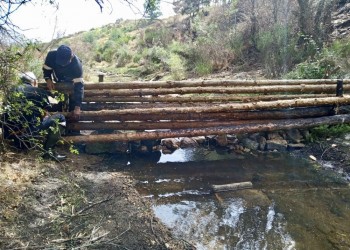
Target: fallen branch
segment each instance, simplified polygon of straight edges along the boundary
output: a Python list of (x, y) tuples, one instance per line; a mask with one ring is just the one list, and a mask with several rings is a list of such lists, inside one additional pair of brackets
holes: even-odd
[(233, 183), (221, 185), (212, 185), (212, 188), (213, 192), (218, 192), (233, 191), (245, 189), (249, 189), (253, 187), (252, 182), (242, 182), (238, 183)]

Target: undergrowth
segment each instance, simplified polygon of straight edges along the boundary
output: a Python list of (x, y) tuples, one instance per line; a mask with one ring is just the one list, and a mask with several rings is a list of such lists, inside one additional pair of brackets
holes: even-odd
[(331, 137), (337, 137), (343, 135), (347, 133), (350, 133), (350, 125), (348, 124), (340, 124), (336, 125), (323, 125), (310, 129), (310, 133), (306, 140), (309, 142), (315, 142), (319, 140), (324, 139)]

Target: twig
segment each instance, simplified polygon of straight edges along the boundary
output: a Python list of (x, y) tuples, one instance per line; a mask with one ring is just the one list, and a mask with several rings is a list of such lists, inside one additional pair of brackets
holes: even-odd
[(117, 239), (121, 236), (127, 232), (131, 229), (130, 221), (129, 220), (129, 225), (127, 229), (123, 232), (115, 237), (107, 241), (101, 243), (107, 244), (111, 244), (109, 243)]
[(93, 203), (86, 207), (80, 210), (76, 213), (71, 216), (79, 215), (95, 206), (111, 200), (115, 194), (111, 195), (109, 198)]

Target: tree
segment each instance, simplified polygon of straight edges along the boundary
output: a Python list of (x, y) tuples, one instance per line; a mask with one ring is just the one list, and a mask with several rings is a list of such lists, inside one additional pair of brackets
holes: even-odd
[(145, 17), (148, 18), (152, 20), (156, 19), (162, 15), (161, 11), (160, 10), (160, 0), (147, 0), (149, 1), (145, 1), (144, 6), (145, 13)]
[(186, 14), (193, 18), (203, 7), (208, 6), (210, 5), (211, 1), (212, 0), (178, 0), (173, 2), (174, 8), (174, 12), (180, 14), (184, 15)]

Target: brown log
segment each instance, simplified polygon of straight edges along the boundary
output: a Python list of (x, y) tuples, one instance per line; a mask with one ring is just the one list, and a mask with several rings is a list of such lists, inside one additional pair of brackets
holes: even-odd
[[(85, 83), (85, 90), (112, 89), (128, 89), (151, 88), (168, 88), (191, 87), (203, 87), (216, 86), (220, 87), (235, 86), (251, 86), (274, 85), (298, 85), (303, 84), (308, 85), (331, 84), (336, 84), (338, 79), (307, 79), (295, 80), (291, 79), (287, 80), (271, 80), (228, 80), (213, 79), (215, 80), (203, 80), (195, 81), (191, 80), (179, 81), (141, 81), (119, 82), (92, 83)], [(60, 83), (56, 85), (56, 89), (60, 90), (70, 88), (66, 85)], [(343, 84), (350, 84), (350, 79), (343, 79)], [(46, 83), (39, 83), (39, 87), (46, 88)]]
[(168, 131), (159, 131), (143, 132), (112, 134), (89, 135), (83, 136), (67, 136), (63, 138), (68, 142), (79, 143), (107, 142), (122, 141), (148, 140), (178, 137), (189, 137), (209, 135), (232, 134), (252, 133), (264, 131), (268, 131), (283, 130), (295, 128), (303, 128), (314, 127), (322, 125), (326, 125), (350, 123), (350, 115), (335, 115), (335, 116), (289, 120), (285, 121), (272, 121), (266, 124), (249, 124), (226, 127), (207, 128), (199, 129), (188, 129)]
[(310, 98), (303, 99), (285, 100), (267, 102), (245, 103), (224, 104), (220, 104), (212, 105), (205, 107), (184, 107), (170, 108), (136, 109), (109, 110), (93, 111), (85, 111), (81, 112), (81, 120), (93, 120), (99, 117), (104, 117), (104, 119), (113, 119), (117, 120), (121, 116), (133, 114), (143, 115), (163, 114), (165, 118), (170, 114), (203, 113), (228, 112), (248, 110), (267, 110), (287, 108), (304, 107), (318, 106), (333, 105), (341, 105), (350, 104), (350, 96), (345, 96), (343, 97)]
[(267, 119), (286, 119), (306, 117), (315, 117), (327, 115), (334, 114), (334, 109), (331, 105), (331, 107), (319, 107), (297, 108), (283, 110), (251, 111), (239, 111), (227, 112), (205, 113), (190, 113), (170, 114), (166, 114), (166, 117), (163, 113), (155, 114), (140, 114), (136, 113), (130, 114), (125, 114), (117, 116), (107, 116), (103, 115), (99, 116), (94, 116), (90, 117), (86, 115), (85, 116), (81, 116), (80, 121), (93, 121), (97, 122), (110, 121), (150, 121), (173, 120), (184, 120), (188, 121), (199, 120), (217, 120), (221, 121), (230, 120), (244, 120)]
[(213, 192), (218, 192), (233, 191), (245, 189), (249, 189), (253, 187), (252, 182), (249, 181), (247, 182), (234, 183), (219, 185), (212, 185), (212, 188)]
[[(197, 81), (195, 80), (173, 81), (158, 81), (148, 82), (144, 81), (140, 82), (113, 82), (94, 84), (86, 84), (86, 90), (95, 89), (126, 89), (149, 88), (168, 88), (191, 87), (201, 87), (216, 86), (220, 87), (237, 86), (248, 86), (271, 85), (295, 85), (306, 84), (310, 85), (331, 84), (336, 84), (338, 79), (313, 79), (291, 80), (226, 80), (213, 79), (215, 80), (201, 80)], [(343, 81), (345, 84), (350, 83), (350, 79), (344, 79)]]
[(252, 102), (255, 101), (264, 101), (281, 100), (290, 99), (307, 98), (311, 98), (330, 97), (336, 94), (332, 93), (330, 94), (322, 94), (284, 95), (254, 95), (250, 96), (228, 95), (204, 96), (159, 96), (137, 97), (129, 96), (109, 97), (85, 97), (83, 102), (95, 102), (97, 103), (114, 102), (118, 103), (129, 102), (154, 103), (157, 102), (178, 103), (201, 102), (219, 102), (226, 103), (230, 101)]
[[(139, 96), (139, 97), (151, 95), (179, 94), (202, 94), (206, 93), (213, 94), (213, 93), (220, 94), (256, 94), (261, 93), (265, 94), (276, 93), (301, 93), (299, 94), (308, 93), (320, 94), (323, 93), (331, 93), (336, 94), (336, 85), (294, 85), (290, 86), (282, 85), (277, 85), (273, 86), (244, 87), (236, 87), (232, 88), (228, 87), (223, 87), (219, 88), (215, 87), (190, 87), (166, 89), (131, 89), (109, 90), (101, 90), (85, 91), (85, 97), (100, 96), (104, 96), (108, 97), (117, 96)], [(350, 90), (350, 85), (348, 85), (343, 87), (344, 90)]]
[(176, 129), (197, 128), (201, 128), (221, 126), (228, 126), (260, 122), (261, 123), (267, 123), (268, 120), (257, 121), (256, 119), (252, 121), (187, 121), (179, 121), (145, 122), (90, 122), (70, 123), (67, 125), (67, 129), (75, 131), (86, 130), (144, 130), (167, 129)]

